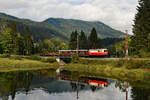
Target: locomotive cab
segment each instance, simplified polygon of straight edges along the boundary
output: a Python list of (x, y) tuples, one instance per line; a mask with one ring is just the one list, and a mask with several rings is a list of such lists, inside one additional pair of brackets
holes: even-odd
[(108, 56), (108, 49), (90, 49), (89, 52), (89, 56), (100, 56), (98, 57), (104, 56)]

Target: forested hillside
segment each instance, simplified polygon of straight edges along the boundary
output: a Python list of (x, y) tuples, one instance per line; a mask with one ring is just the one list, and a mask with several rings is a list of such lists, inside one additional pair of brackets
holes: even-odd
[(17, 28), (20, 34), (21, 33), (23, 36), (25, 29), (24, 31), (25, 26), (28, 26), (31, 32), (30, 32), (32, 36), (33, 36), (35, 41), (40, 41), (45, 39), (54, 38), (52, 37), (59, 38), (62, 40), (67, 40), (67, 38), (63, 35), (59, 31), (54, 29), (53, 26), (49, 25), (45, 23), (40, 22), (36, 22), (29, 20), (25, 19), (21, 19), (11, 16), (1, 13), (0, 14), (0, 26), (4, 24), (5, 24), (6, 20), (7, 22), (7, 24), (11, 24), (11, 23), (15, 22), (17, 26)]
[(70, 19), (54, 18), (50, 18), (44, 21), (44, 22), (54, 26), (57, 30), (61, 31), (66, 37), (69, 37), (72, 32), (73, 31), (77, 30), (79, 31), (83, 30), (87, 36), (88, 34), (89, 36), (91, 29), (92, 31), (93, 26), (97, 31), (98, 35), (100, 38), (112, 37), (110, 38), (118, 38), (123, 36), (123, 33), (121, 31), (115, 30), (110, 27), (99, 21), (86, 21), (78, 20)]
[(123, 36), (123, 33), (119, 31), (115, 30), (101, 22), (93, 22), (77, 20), (70, 19), (66, 19), (52, 18), (48, 19), (43, 22), (37, 22), (26, 19), (22, 19), (9, 15), (2, 13), (0, 13), (0, 23), (1, 25), (5, 23), (3, 22), (6, 21), (10, 24), (13, 22), (15, 22), (17, 26), (19, 33), (24, 34), (24, 28), (25, 26), (29, 26), (30, 32), (31, 30), (31, 35), (34, 37), (34, 41), (39, 41), (52, 38), (59, 38), (59, 39), (67, 41), (69, 38), (72, 32), (76, 30), (79, 31), (83, 30), (87, 36), (90, 32), (93, 27), (97, 30), (98, 36), (101, 38), (111, 37), (112, 38), (118, 38)]

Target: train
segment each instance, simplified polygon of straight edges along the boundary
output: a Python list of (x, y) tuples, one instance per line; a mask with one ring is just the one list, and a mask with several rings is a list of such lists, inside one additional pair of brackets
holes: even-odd
[(88, 50), (59, 50), (59, 56), (71, 56), (75, 54), (78, 54), (78, 56), (82, 57), (95, 56), (100, 57), (104, 56), (108, 56), (109, 55), (108, 50), (109, 49), (90, 49)]

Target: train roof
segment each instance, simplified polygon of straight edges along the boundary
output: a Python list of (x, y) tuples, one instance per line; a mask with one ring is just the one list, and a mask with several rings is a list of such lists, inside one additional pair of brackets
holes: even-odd
[(87, 50), (59, 50), (59, 52), (63, 52), (74, 51), (89, 51)]
[(100, 48), (102, 49), (88, 49), (91, 50), (109, 50), (105, 48)]

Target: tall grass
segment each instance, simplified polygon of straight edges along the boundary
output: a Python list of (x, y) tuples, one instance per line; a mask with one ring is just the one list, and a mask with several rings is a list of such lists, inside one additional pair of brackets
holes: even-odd
[(10, 54), (0, 54), (0, 58), (6, 58), (10, 57)]
[(3, 72), (1, 71), (6, 71), (21, 70), (25, 70), (29, 69), (27, 70), (37, 69), (41, 69), (50, 68), (57, 69), (59, 67), (57, 63), (47, 63), (39, 61), (31, 60), (23, 59), (25, 60), (17, 60), (6, 58), (0, 58), (0, 71)]

